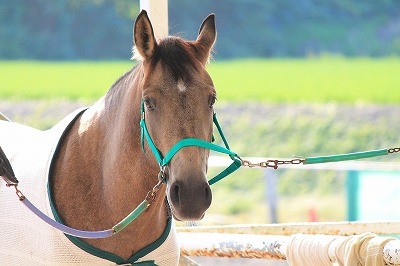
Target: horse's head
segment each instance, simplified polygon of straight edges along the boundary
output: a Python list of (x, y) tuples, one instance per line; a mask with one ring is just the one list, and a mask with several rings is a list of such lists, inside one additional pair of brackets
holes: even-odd
[[(136, 56), (140, 56), (143, 66), (142, 100), (144, 108), (146, 124), (149, 134), (163, 157), (179, 141), (186, 138), (195, 138), (211, 142), (212, 136), (213, 105), (216, 98), (216, 93), (212, 81), (205, 68), (216, 38), (215, 19), (214, 15), (208, 16), (202, 24), (196, 41), (188, 41), (175, 37), (168, 37), (157, 43), (153, 31), (151, 23), (146, 13), (142, 11), (135, 22), (134, 37), (136, 48)], [(196, 220), (201, 219), (211, 203), (212, 195), (206, 176), (209, 150), (193, 146), (180, 149), (166, 167), (167, 187), (167, 197), (175, 218), (182, 220)]]

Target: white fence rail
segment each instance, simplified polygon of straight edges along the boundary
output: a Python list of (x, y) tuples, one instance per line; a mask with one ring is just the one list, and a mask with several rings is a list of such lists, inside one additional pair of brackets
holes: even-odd
[(370, 222), (345, 222), (325, 222), (303, 223), (290, 223), (268, 224), (229, 225), (213, 226), (178, 227), (178, 232), (183, 233), (203, 233), (236, 234), (270, 235), (278, 235), (287, 236), (295, 234), (323, 234), (343, 236), (350, 236), (370, 232), (380, 235), (400, 235), (400, 221)]
[[(386, 264), (393, 265), (400, 265), (400, 240), (380, 237), (371, 234), (367, 234), (352, 236), (312, 235), (294, 235), (290, 236), (238, 234), (204, 233), (179, 233), (179, 238), (181, 245), (181, 254), (184, 256), (198, 256), (217, 257), (240, 258), (265, 259), (289, 259), (289, 255), (294, 261), (301, 262), (301, 265), (316, 265), (320, 266), (332, 264), (334, 262), (347, 262), (356, 260), (360, 257), (363, 261), (363, 266), (367, 259), (374, 260), (383, 260)], [(376, 250), (376, 243), (382, 242), (382, 250)], [(365, 242), (366, 236), (371, 241)], [(358, 245), (358, 249), (353, 247)], [(355, 264), (345, 264), (350, 266)]]
[[(185, 256), (195, 256), (272, 259), (288, 259), (289, 254), (295, 253), (300, 261), (309, 265), (320, 265), (321, 261), (315, 262), (315, 257), (330, 263), (339, 261), (343, 263), (351, 257), (367, 258), (371, 259), (374, 256), (389, 265), (400, 265), (400, 240), (396, 239), (380, 237), (376, 235), (400, 235), (400, 221), (382, 221), (378, 222), (346, 222), (263, 224), (187, 227), (178, 227), (178, 234), (181, 245), (181, 254)], [(383, 171), (400, 171), (400, 163), (390, 163), (357, 161), (343, 162), (307, 165), (283, 165), (278, 167), (288, 169), (354, 171), (376, 170)], [(230, 158), (211, 156), (209, 162), (209, 167), (225, 167), (231, 163)], [(270, 158), (246, 158), (253, 162), (261, 162)], [(371, 238), (375, 246), (364, 241), (365, 237)], [(360, 245), (360, 240), (364, 246), (358, 249), (353, 249), (354, 245)], [(381, 244), (380, 248), (375, 247), (377, 243)], [(371, 249), (375, 251), (372, 257)], [(295, 243), (303, 243), (299, 246)]]

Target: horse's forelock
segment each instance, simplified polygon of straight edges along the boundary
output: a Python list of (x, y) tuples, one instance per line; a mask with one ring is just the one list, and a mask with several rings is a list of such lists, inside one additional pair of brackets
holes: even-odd
[[(198, 71), (202, 66), (201, 60), (200, 60), (197, 48), (193, 42), (186, 41), (178, 37), (168, 37), (161, 40), (157, 46), (155, 52), (149, 61), (150, 71), (154, 70), (155, 66), (159, 63), (165, 68), (167, 68), (173, 77), (175, 81), (181, 80), (185, 81), (190, 81), (193, 70)], [(134, 47), (133, 49), (133, 54), (132, 58), (142, 62), (143, 59), (139, 53)]]

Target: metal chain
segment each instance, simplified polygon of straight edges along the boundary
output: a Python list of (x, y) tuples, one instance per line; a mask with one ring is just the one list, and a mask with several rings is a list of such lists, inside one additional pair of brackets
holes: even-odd
[(239, 158), (241, 162), (242, 166), (251, 168), (256, 167), (267, 168), (271, 168), (278, 169), (279, 165), (290, 164), (297, 165), (295, 164), (300, 164), (304, 163), (305, 159), (301, 158), (297, 158), (289, 160), (283, 160), (271, 159), (263, 162), (257, 163), (253, 163), (247, 160), (242, 160), (244, 159)]
[[(293, 164), (291, 165), (302, 164), (306, 161), (305, 160), (304, 158), (297, 158), (289, 160), (285, 160), (271, 159), (263, 162), (257, 163), (253, 163), (248, 160), (245, 160), (239, 157), (242, 166), (252, 168), (256, 167), (265, 168), (271, 168), (278, 169), (279, 165), (284, 165), (284, 164), (288, 165)], [(395, 147), (397, 148), (390, 148), (387, 150), (389, 155), (390, 154), (396, 153), (400, 152), (400, 147)]]
[(388, 151), (389, 154), (394, 153), (400, 152), (400, 147), (396, 147), (398, 148), (389, 148)]

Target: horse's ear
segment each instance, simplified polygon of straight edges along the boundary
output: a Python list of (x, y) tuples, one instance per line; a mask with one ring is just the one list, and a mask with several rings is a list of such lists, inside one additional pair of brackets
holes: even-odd
[[(151, 58), (155, 52), (157, 47), (157, 43), (154, 34), (153, 28), (146, 11), (142, 10), (138, 16), (135, 22), (134, 29), (134, 37), (135, 47), (140, 56), (145, 60)], [(134, 55), (134, 57), (138, 57), (138, 55)]]
[(202, 58), (202, 62), (205, 64), (208, 60), (211, 52), (215, 43), (217, 34), (216, 29), (215, 18), (215, 14), (210, 14), (203, 22), (200, 28), (198, 37), (197, 38), (196, 42), (195, 42), (201, 53)]

